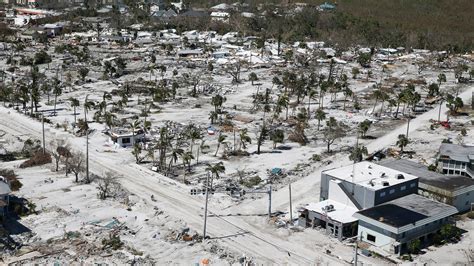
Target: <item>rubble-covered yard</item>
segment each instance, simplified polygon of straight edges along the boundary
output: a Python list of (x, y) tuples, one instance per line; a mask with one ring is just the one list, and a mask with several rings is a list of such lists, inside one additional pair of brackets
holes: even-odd
[[(198, 263), (203, 259), (208, 259), (214, 263), (227, 263), (240, 259), (211, 241), (205, 244), (198, 242), (199, 233), (189, 229), (184, 221), (176, 221), (160, 208), (159, 202), (151, 206), (135, 195), (125, 193), (110, 200), (98, 200), (95, 183), (89, 184), (74, 184), (74, 178), (51, 172), (50, 165), (15, 170), (23, 185), (20, 193), (15, 194), (16, 197), (25, 197), (36, 206), (36, 213), (20, 218), (17, 222), (28, 230), (19, 234), (12, 235), (13, 240), (22, 244), (18, 250), (5, 251), (3, 255), (5, 263), (21, 264), (30, 263), (50, 264), (72, 262), (92, 264), (100, 263), (115, 264), (125, 264), (136, 263), (145, 264), (181, 262), (191, 264)], [(15, 167), (17, 162), (2, 165), (2, 167)]]

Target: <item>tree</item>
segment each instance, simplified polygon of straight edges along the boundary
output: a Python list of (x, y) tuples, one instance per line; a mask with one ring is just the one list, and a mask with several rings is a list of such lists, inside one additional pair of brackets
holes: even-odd
[(57, 100), (58, 96), (62, 94), (62, 88), (60, 86), (60, 81), (56, 79), (55, 80), (53, 89), (53, 93), (55, 97), (54, 102), (54, 115), (58, 115), (56, 113), (56, 108)]
[(438, 96), (440, 92), (439, 89), (439, 85), (436, 83), (431, 83), (428, 87), (428, 97), (433, 97)]
[(187, 152), (183, 152), (181, 155), (181, 158), (183, 162), (183, 166), (186, 168), (187, 165), (187, 170), (184, 171), (191, 172), (191, 160), (195, 159), (192, 153), (193, 152), (187, 151)]
[(367, 132), (372, 124), (372, 121), (371, 121), (367, 119), (365, 120), (359, 124), (359, 130), (361, 133), (361, 137), (363, 138), (365, 137)]
[(119, 177), (110, 172), (106, 172), (104, 177), (98, 177), (97, 180), (97, 188), (99, 191), (99, 199), (104, 200), (108, 198), (109, 197), (113, 196), (114, 190), (117, 190), (119, 187), (119, 183), (118, 181)]
[(440, 73), (438, 76), (437, 81), (438, 81), (438, 85), (440, 88), (442, 83), (447, 81), (446, 76), (444, 73)]
[(84, 155), (81, 153), (73, 153), (71, 156), (71, 157), (68, 162), (69, 165), (68, 168), (75, 176), (75, 182), (77, 183), (78, 181), (79, 175), (85, 171), (84, 163), (85, 161)]
[(317, 131), (318, 130), (319, 132), (321, 121), (326, 119), (326, 114), (322, 108), (318, 108), (315, 113), (315, 117), (318, 121)]
[(352, 97), (353, 96), (353, 92), (348, 86), (344, 86), (344, 90), (343, 91), (344, 95), (345, 99), (344, 97), (343, 110), (347, 109), (346, 108), (346, 104), (347, 100), (348, 97)]
[(270, 132), (270, 138), (273, 142), (273, 147), (275, 150), (277, 143), (283, 143), (284, 139), (284, 131), (280, 129), (275, 129)]
[(408, 245), (408, 250), (409, 248), (410, 253), (416, 253), (418, 252), (420, 248), (421, 242), (419, 239), (415, 239), (411, 241), (410, 241)]
[(345, 136), (346, 134), (346, 127), (342, 122), (338, 122), (334, 117), (330, 117), (328, 121), (326, 121), (326, 126), (323, 131), (323, 139), (327, 146), (327, 152), (329, 153), (331, 152), (330, 147), (336, 140)]
[(368, 155), (368, 151), (366, 147), (364, 146), (358, 146), (352, 148), (349, 157), (350, 160), (356, 162), (360, 162), (363, 160), (363, 156), (366, 155)]
[(245, 149), (247, 148), (246, 145), (247, 143), (251, 143), (251, 139), (249, 135), (248, 134), (248, 129), (244, 128), (245, 129), (240, 130), (239, 135), (240, 142), (239, 146), (239, 150), (243, 149), (241, 148)]
[(371, 61), (372, 57), (370, 53), (361, 53), (358, 58), (357, 61), (361, 66), (365, 68), (369, 68), (370, 66)]
[(219, 114), (221, 112), (220, 110), (223, 104), (224, 103), (225, 103), (227, 99), (219, 94), (217, 94), (211, 98), (211, 103), (214, 107), (214, 111)]
[(220, 178), (220, 174), (225, 173), (225, 167), (223, 164), (223, 162), (219, 162), (213, 165), (209, 164), (207, 164), (206, 171), (210, 172), (211, 176), (210, 177), (210, 184), (206, 184), (206, 187), (207, 185), (212, 192), (213, 189), (213, 183), (214, 179), (218, 179)]
[(360, 73), (360, 72), (359, 68), (355, 67), (353, 67), (351, 71), (352, 75), (353, 80), (354, 79), (357, 79), (357, 77)]
[(78, 123), (77, 122), (77, 119), (76, 121), (77, 115), (76, 108), (79, 107), (80, 104), (78, 99), (71, 97), (70, 96), (69, 100), (71, 104), (72, 108), (73, 106), (74, 124)]
[(240, 75), (243, 62), (239, 60), (238, 61), (232, 64), (228, 64), (226, 68), (224, 68), (224, 71), (232, 77), (232, 83), (236, 84), (241, 82)]
[(261, 145), (263, 144), (267, 137), (268, 133), (268, 131), (264, 123), (263, 126), (262, 126), (259, 134), (257, 140), (257, 154), (260, 154), (261, 150)]
[(89, 69), (84, 67), (81, 67), (79, 70), (79, 74), (81, 78), (81, 79), (84, 83), (86, 76), (87, 78), (88, 72), (89, 74)]
[(133, 156), (134, 156), (137, 164), (141, 163), (145, 158), (145, 157), (142, 153), (143, 150), (140, 144), (137, 143), (133, 145), (133, 150), (131, 151)]
[(405, 147), (409, 144), (409, 140), (406, 136), (405, 134), (400, 134), (399, 136), (398, 134), (398, 139), (396, 143), (396, 145), (400, 148), (400, 152), (403, 153), (404, 149), (404, 147)]
[(248, 78), (250, 82), (251, 80), (251, 84), (254, 85), (254, 82), (258, 80), (258, 77), (256, 73), (255, 72), (251, 72), (249, 75), (249, 76)]
[(218, 137), (218, 141), (217, 139), (218, 142), (215, 154), (214, 153), (214, 157), (215, 155), (216, 157), (219, 150), (221, 144), (224, 143), (227, 137), (227, 136), (221, 133), (220, 133)]

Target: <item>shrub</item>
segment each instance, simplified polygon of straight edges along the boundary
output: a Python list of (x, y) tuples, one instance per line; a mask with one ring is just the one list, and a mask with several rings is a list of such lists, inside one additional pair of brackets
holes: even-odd
[(467, 216), (468, 218), (473, 219), (474, 219), (474, 211), (472, 211), (468, 213)]
[(108, 239), (102, 239), (103, 249), (109, 248), (109, 247), (113, 249), (113, 250), (117, 250), (121, 248), (123, 246), (123, 242), (121, 241), (120, 236), (119, 236), (115, 234), (111, 234)]
[(247, 187), (252, 187), (257, 185), (261, 183), (262, 181), (262, 180), (259, 176), (256, 176), (252, 177), (247, 180), (242, 182), (243, 185)]
[(17, 181), (17, 176), (14, 172), (13, 170), (7, 169), (0, 169), (0, 176), (3, 176), (9, 182), (11, 190), (13, 191), (17, 191), (22, 187), (22, 183), (18, 180)]
[(311, 158), (311, 160), (317, 162), (321, 161), (321, 156), (318, 154), (313, 154)]
[(44, 153), (44, 155), (42, 151), (36, 151), (30, 159), (24, 162), (20, 165), (20, 168), (25, 168), (47, 164), (52, 162), (52, 159), (50, 154), (48, 153)]

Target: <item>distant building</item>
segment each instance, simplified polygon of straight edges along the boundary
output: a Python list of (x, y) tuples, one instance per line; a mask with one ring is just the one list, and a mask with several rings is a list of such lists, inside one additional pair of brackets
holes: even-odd
[(142, 129), (138, 129), (133, 132), (130, 130), (119, 129), (115, 129), (110, 133), (110, 137), (111, 141), (121, 147), (129, 147), (143, 141), (145, 137), (145, 133)]
[(215, 11), (217, 12), (212, 12), (210, 15), (212, 20), (215, 21), (225, 22), (225, 23), (229, 22), (229, 20), (230, 14), (227, 12), (219, 12)]
[(459, 145), (447, 143), (442, 143), (440, 147), (438, 157), (438, 161), (439, 167), (442, 172), (447, 175), (460, 175), (469, 177), (474, 179), (474, 146)]
[(359, 220), (358, 231), (358, 239), (384, 250), (393, 254), (400, 254), (405, 253), (408, 249), (408, 243), (416, 239), (420, 239), (421, 247), (428, 245), (433, 237), (440, 229), (443, 225), (451, 222), (450, 217), (457, 213), (457, 209), (452, 206), (428, 199), (419, 195), (411, 194), (356, 213), (353, 216)]
[(469, 211), (474, 201), (474, 179), (464, 176), (447, 176), (428, 170), (426, 166), (417, 163), (412, 161), (404, 160), (383, 160), (380, 164), (387, 167), (417, 176), (419, 177), (418, 194), (437, 201), (454, 206), (460, 212)]
[(191, 50), (185, 49), (177, 52), (177, 56), (180, 57), (198, 57), (202, 56), (203, 52), (201, 49), (197, 49)]

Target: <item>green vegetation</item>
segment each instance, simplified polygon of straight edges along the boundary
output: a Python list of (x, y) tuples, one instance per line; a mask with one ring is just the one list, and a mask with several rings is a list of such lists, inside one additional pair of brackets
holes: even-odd
[[(438, 0), (434, 1), (418, 0), (347, 0), (345, 1), (337, 1), (337, 9), (332, 12), (317, 12), (315, 8), (307, 8), (295, 16), (281, 17), (277, 15), (269, 15), (265, 18), (244, 19), (236, 15), (231, 17), (231, 22), (227, 25), (203, 21), (189, 25), (195, 27), (201, 25), (211, 26), (214, 30), (236, 29), (245, 34), (255, 34), (269, 38), (281, 39), (283, 41), (311, 39), (324, 40), (336, 44), (340, 47), (347, 47), (356, 44), (371, 46), (397, 47), (401, 46), (406, 47), (445, 50), (456, 52), (467, 51), (474, 48), (474, 32), (471, 27), (474, 23), (474, 7), (471, 0)], [(257, 8), (259, 4), (265, 4), (260, 11), (274, 8), (273, 3), (281, 3), (281, 1), (241, 1), (249, 4), (249, 11), (258, 13)], [(206, 1), (198, 0), (191, 3), (191, 7), (209, 7), (222, 2), (234, 3), (230, 0), (222, 1)], [(301, 2), (317, 5), (331, 1), (319, 0), (302, 0)], [(181, 21), (178, 28), (187, 26)]]

